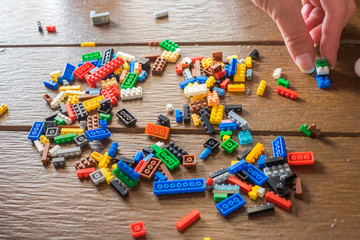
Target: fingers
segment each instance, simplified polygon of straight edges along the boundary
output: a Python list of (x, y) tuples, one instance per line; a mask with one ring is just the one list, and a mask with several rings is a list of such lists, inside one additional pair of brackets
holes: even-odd
[(325, 14), (324, 10), (321, 8), (316, 7), (315, 9), (314, 7), (309, 16), (305, 21), (305, 23), (308, 29), (308, 31), (310, 31), (314, 28), (321, 24), (323, 21), (323, 17), (324, 19)]
[(308, 3), (304, 4), (303, 2), (303, 8), (302, 6), (301, 12), (303, 16), (304, 20), (305, 20), (310, 16), (311, 12), (314, 8), (314, 6), (310, 3)]
[(317, 45), (319, 45), (322, 37), (322, 24), (321, 24), (317, 26), (310, 31), (310, 34), (313, 40), (313, 43)]
[(360, 77), (360, 58), (356, 61), (355, 65), (354, 70), (356, 74)]

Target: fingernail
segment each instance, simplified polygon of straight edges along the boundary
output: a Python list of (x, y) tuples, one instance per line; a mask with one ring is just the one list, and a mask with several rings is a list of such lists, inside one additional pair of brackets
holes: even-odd
[(301, 70), (303, 72), (309, 74), (313, 72), (315, 68), (314, 65), (314, 60), (311, 56), (310, 54), (306, 53), (301, 55), (300, 55), (295, 58), (296, 59), (296, 63)]
[(336, 62), (336, 58), (334, 64), (329, 68), (333, 70), (334, 69), (335, 69)]

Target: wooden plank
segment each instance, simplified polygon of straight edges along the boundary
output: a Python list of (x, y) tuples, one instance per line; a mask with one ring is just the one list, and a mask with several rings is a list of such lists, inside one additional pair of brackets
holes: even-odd
[[(334, 132), (359, 133), (360, 119), (354, 115), (360, 108), (359, 94), (360, 84), (353, 70), (353, 65), (360, 53), (360, 48), (352, 46), (341, 46), (336, 69), (330, 72), (331, 90), (319, 90), (314, 77), (301, 73), (289, 56), (284, 46), (253, 46), (260, 51), (261, 58), (253, 63), (254, 81), (246, 81), (246, 94), (227, 93), (225, 99), (221, 99), (221, 104), (243, 104), (244, 112), (240, 115), (249, 121), (253, 131), (286, 131), (299, 132), (297, 128), (306, 123), (316, 123), (324, 132)], [(7, 48), (2, 54), (3, 63), (0, 67), (3, 81), (0, 88), (1, 101), (9, 106), (9, 111), (0, 118), (1, 130), (25, 130), (30, 128), (34, 121), (41, 120), (54, 112), (41, 97), (47, 92), (53, 97), (58, 93), (44, 87), (43, 80), (48, 79), (50, 71), (63, 70), (66, 63), (76, 64), (82, 54), (97, 50), (105, 51), (105, 47), (87, 49), (79, 48)], [(182, 104), (188, 102), (178, 84), (184, 80), (182, 76), (177, 76), (175, 72), (175, 64), (168, 64), (163, 76), (151, 76), (144, 82), (136, 84), (143, 87), (144, 96), (143, 100), (124, 101), (114, 107), (114, 112), (125, 107), (138, 119), (137, 127), (145, 128), (147, 122), (155, 122), (159, 114), (166, 114), (165, 108), (166, 104), (171, 103), (182, 110)], [(202, 55), (210, 57), (212, 52), (223, 51), (225, 56), (237, 54), (241, 57), (247, 56), (253, 48), (245, 46), (203, 46), (201, 47), (184, 47), (182, 57)], [(299, 95), (299, 100), (294, 101), (278, 95), (274, 91), (277, 83), (272, 76), (273, 70), (278, 67), (283, 68), (284, 78), (290, 81), (290, 88), (297, 91)], [(122, 47), (116, 49), (138, 56), (144, 53), (161, 52), (160, 47), (149, 47)], [(267, 80), (267, 87), (263, 97), (258, 97), (256, 93), (260, 80)], [(170, 115), (172, 129), (197, 129), (191, 125), (176, 124), (174, 117)], [(124, 128), (113, 114), (114, 119), (108, 126), (114, 128)], [(77, 81), (84, 89), (88, 88), (85, 82)]]
[[(9, 1), (1, 10), (0, 18), (3, 24), (0, 46), (31, 45), (50, 45), (79, 44), (85, 41), (94, 41), (98, 43), (116, 44), (129, 43), (146, 43), (150, 41), (161, 41), (168, 37), (174, 41), (191, 43), (202, 42), (210, 42), (214, 43), (225, 42), (284, 42), (275, 24), (268, 15), (247, 0), (240, 0), (222, 1), (210, 0), (192, 1), (188, 0), (178, 1), (163, 1), (159, 0), (140, 3), (134, 0), (126, 1), (107, 1), (100, 4), (97, 0), (60, 2), (52, 2), (44, 3), (24, 1)], [(360, 9), (358, 8), (349, 24), (344, 30), (342, 39), (356, 41), (360, 40), (360, 31), (358, 27), (360, 23)], [(90, 19), (90, 10), (96, 10), (97, 13), (110, 12), (111, 23), (103, 26), (93, 26)], [(153, 13), (164, 9), (169, 9), (169, 18), (158, 20), (154, 19)], [(56, 25), (57, 33), (46, 33), (45, 26), (49, 24)], [(37, 20), (40, 20), (44, 29), (43, 35), (37, 31)]]
[[(67, 158), (67, 166), (63, 169), (55, 170), (53, 166), (43, 167), (39, 155), (31, 142), (26, 140), (27, 132), (0, 132), (0, 144), (2, 148), (2, 158), (0, 172), (1, 223), (0, 234), (1, 239), (32, 238), (36, 236), (43, 239), (63, 237), (81, 239), (115, 238), (130, 239), (129, 223), (143, 220), (147, 231), (147, 239), (162, 239), (165, 234), (171, 239), (202, 239), (206, 236), (216, 239), (234, 239), (234, 235), (247, 239), (264, 237), (265, 232), (268, 239), (304, 239), (308, 238), (355, 239), (360, 232), (358, 226), (360, 219), (359, 213), (360, 196), (356, 186), (360, 185), (360, 179), (356, 177), (360, 166), (358, 154), (359, 138), (326, 138), (321, 141), (304, 137), (285, 137), (287, 151), (314, 151), (315, 163), (314, 167), (303, 167), (291, 168), (301, 179), (303, 186), (303, 199), (290, 198), (293, 202), (292, 210), (288, 212), (276, 207), (274, 216), (263, 216), (252, 220), (248, 219), (245, 208), (240, 209), (226, 218), (222, 217), (216, 209), (211, 193), (170, 196), (159, 198), (153, 195), (151, 182), (143, 181), (131, 191), (128, 199), (124, 200), (106, 183), (96, 188), (90, 180), (78, 181), (75, 168), (71, 165), (81, 157)], [(94, 150), (103, 153), (109, 149), (112, 140), (119, 142), (120, 155), (131, 157), (137, 150), (156, 142), (141, 134), (113, 134), (110, 140), (94, 143), (84, 151), (82, 156)], [(172, 173), (176, 179), (207, 177), (210, 172), (223, 167), (227, 167), (239, 152), (246, 148), (242, 147), (238, 151), (230, 155), (221, 150), (207, 160), (198, 162), (196, 170), (186, 169), (181, 166)], [(209, 137), (205, 135), (172, 135), (170, 139), (198, 157), (203, 148), (202, 144)], [(192, 209), (199, 209), (202, 218), (182, 234), (175, 229), (175, 222)], [(276, 137), (255, 136), (253, 141), (263, 143), (266, 156), (272, 155), (271, 143)], [(254, 202), (242, 193), (247, 202), (246, 207), (265, 202), (260, 199)], [(332, 229), (333, 219), (338, 219), (336, 224)]]

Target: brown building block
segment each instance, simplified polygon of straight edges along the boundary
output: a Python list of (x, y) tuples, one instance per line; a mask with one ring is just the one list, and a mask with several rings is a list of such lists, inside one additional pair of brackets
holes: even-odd
[(167, 62), (166, 58), (157, 57), (157, 58), (153, 66), (152, 70), (152, 74), (155, 75), (162, 75), (164, 71), (167, 64)]
[(295, 178), (293, 184), (294, 184), (293, 189), (295, 192), (295, 196), (297, 197), (301, 197), (302, 195), (302, 189), (301, 182), (300, 178)]
[(213, 61), (220, 61), (218, 62), (222, 61), (223, 57), (223, 53), (220, 51), (221, 52), (216, 52), (212, 53), (212, 57)]
[(84, 95), (79, 95), (79, 101), (83, 101), (93, 98), (100, 96), (100, 94), (86, 94)]
[(211, 67), (212, 75), (216, 75), (214, 74), (222, 70), (221, 65), (220, 63), (217, 63), (212, 66)]
[(315, 135), (313, 136), (318, 137), (321, 133), (321, 129), (316, 128), (316, 125), (315, 124), (311, 124), (308, 128), (312, 133), (312, 135)]
[(191, 102), (190, 105), (192, 113), (197, 113), (202, 109), (206, 107), (208, 105), (206, 99), (200, 99), (202, 100), (198, 100), (194, 102)]
[(199, 60), (196, 60), (194, 64), (194, 66), (192, 70), (192, 73), (193, 77), (201, 76), (201, 69), (202, 65)]
[(87, 168), (96, 167), (96, 162), (90, 155), (86, 155), (86, 156), (75, 162), (74, 165), (76, 169), (83, 169)]
[(174, 179), (171, 173), (168, 168), (167, 168), (165, 164), (162, 163), (160, 166), (159, 171), (160, 172), (165, 176), (166, 176), (167, 180), (172, 181), (170, 180), (174, 180)]
[(151, 54), (147, 54), (139, 56), (142, 57), (150, 59), (151, 63), (152, 62), (156, 61), (157, 58), (161, 56), (161, 53), (155, 53)]
[(119, 79), (120, 83), (124, 83), (123, 82), (125, 79), (128, 73), (128, 70), (123, 70), (121, 74)]
[(52, 101), (53, 100), (49, 94), (45, 94), (43, 97), (47, 102), (48, 103), (50, 104)]
[(99, 120), (99, 116), (97, 115), (91, 115), (93, 116), (88, 116), (87, 119), (87, 129), (90, 130), (96, 129), (100, 128)]
[(50, 161), (50, 157), (49, 153), (50, 147), (50, 143), (46, 143), (42, 154), (41, 160), (43, 164), (44, 165), (48, 164)]
[(183, 165), (185, 168), (189, 168), (196, 167), (196, 160), (195, 155), (184, 155), (183, 158)]
[(209, 77), (210, 76), (212, 76), (212, 66), (209, 66), (204, 69), (203, 70), (204, 74)]
[(145, 179), (148, 180), (154, 179), (153, 178), (155, 174), (158, 170), (162, 161), (159, 159), (151, 157), (144, 165), (141, 170), (140, 172), (140, 176)]

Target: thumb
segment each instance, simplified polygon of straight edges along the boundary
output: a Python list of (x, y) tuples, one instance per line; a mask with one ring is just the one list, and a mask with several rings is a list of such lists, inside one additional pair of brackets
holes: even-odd
[(287, 48), (291, 56), (300, 69), (305, 73), (312, 73), (314, 70), (314, 57), (315, 57), (313, 41), (308, 31), (301, 13), (301, 8), (302, 6), (300, 1), (292, 0), (253, 0), (254, 3), (268, 13), (273, 19), (276, 23), (280, 31), (285, 42)]

